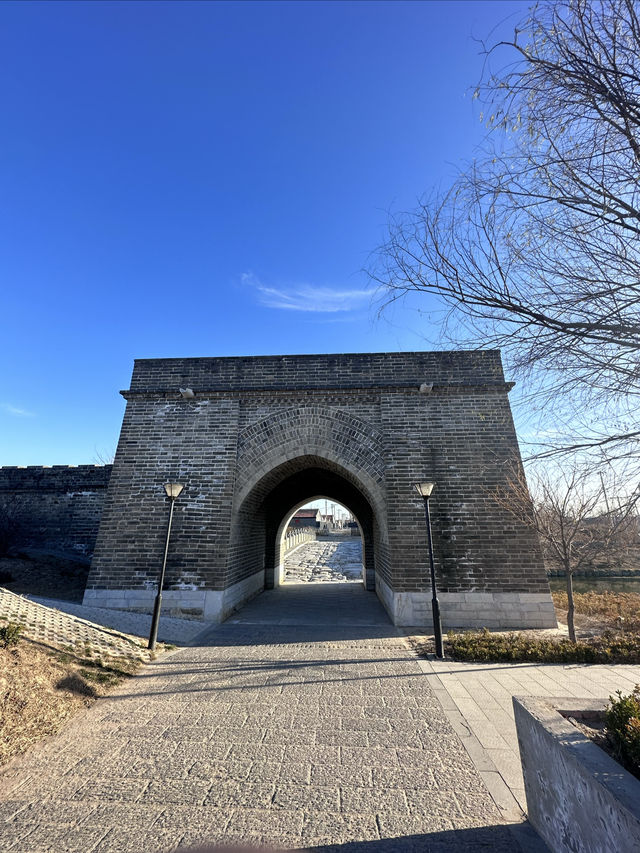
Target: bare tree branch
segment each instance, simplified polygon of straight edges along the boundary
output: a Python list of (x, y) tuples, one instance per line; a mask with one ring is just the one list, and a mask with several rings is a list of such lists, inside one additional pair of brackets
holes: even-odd
[(514, 473), (505, 486), (493, 493), (494, 499), (506, 511), (535, 530), (539, 537), (547, 565), (560, 570), (566, 576), (569, 610), (567, 619), (570, 637), (575, 642), (574, 612), (572, 578), (576, 572), (595, 561), (604, 559), (613, 563), (627, 554), (632, 546), (638, 545), (638, 504), (640, 500), (640, 488), (630, 493), (624, 491), (624, 476), (610, 469), (607, 477), (601, 470), (596, 477), (589, 468), (583, 468), (576, 461), (555, 472), (548, 468), (539, 468), (529, 472), (530, 493), (521, 468), (514, 468)]
[[(383, 293), (383, 306), (414, 292), (434, 295), (447, 309), (443, 331), (458, 345), (502, 348), (510, 370), (528, 381), (542, 379), (547, 413), (590, 411), (594, 434), (569, 437), (569, 447), (639, 448), (640, 427), (634, 399), (640, 392), (640, 36), (640, 25), (634, 0), (557, 0), (537, 5), (512, 39), (487, 49), (487, 72), (477, 92), (489, 130), (484, 149), (470, 168), (444, 194), (426, 198), (415, 211), (392, 219), (387, 240), (369, 271)], [(493, 74), (489, 66), (506, 53), (510, 61)]]

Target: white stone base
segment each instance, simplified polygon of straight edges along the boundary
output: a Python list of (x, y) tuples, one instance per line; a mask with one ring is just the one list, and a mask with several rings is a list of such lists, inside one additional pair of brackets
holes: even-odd
[[(264, 587), (264, 572), (261, 571), (223, 590), (164, 590), (162, 594), (162, 613), (166, 616), (196, 619), (219, 623), (223, 621), (240, 605), (260, 592)], [(123, 590), (86, 589), (82, 603), (87, 606), (147, 613), (152, 613), (156, 594), (156, 590), (127, 589)]]
[[(463, 628), (514, 629), (541, 628), (556, 628), (557, 624), (553, 604), (550, 593), (465, 592), (461, 593), (438, 593), (443, 630)], [(394, 624), (401, 627), (422, 627), (433, 630), (431, 593), (405, 592), (395, 592), (380, 578), (376, 578), (376, 591)]]

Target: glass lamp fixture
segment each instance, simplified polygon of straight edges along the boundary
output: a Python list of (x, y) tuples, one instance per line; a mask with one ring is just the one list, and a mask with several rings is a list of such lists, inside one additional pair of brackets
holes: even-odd
[(184, 488), (183, 484), (177, 483), (165, 483), (164, 487), (167, 497), (173, 500), (177, 498), (180, 494)]
[(431, 494), (436, 483), (430, 482), (424, 482), (422, 483), (415, 483), (414, 487), (418, 493), (423, 499), (428, 498)]

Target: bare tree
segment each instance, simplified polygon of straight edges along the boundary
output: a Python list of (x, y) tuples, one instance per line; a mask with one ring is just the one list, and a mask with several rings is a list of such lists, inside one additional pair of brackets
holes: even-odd
[(114, 463), (115, 455), (115, 449), (99, 449), (94, 447), (95, 454), (93, 460), (96, 465), (111, 465)]
[(486, 74), (476, 94), (485, 111), (488, 135), (480, 156), (446, 193), (426, 198), (415, 211), (392, 220), (388, 241), (377, 254), (369, 274), (381, 285), (384, 305), (411, 292), (433, 294), (448, 308), (445, 331), (456, 344), (500, 347), (515, 374), (531, 380), (539, 401), (556, 419), (553, 439), (542, 439), (543, 451), (600, 447), (622, 456), (637, 454), (640, 435), (637, 400), (640, 366), (640, 25), (634, 0), (560, 0), (538, 4), (510, 39), (486, 50)]
[(547, 564), (560, 570), (566, 577), (568, 604), (567, 621), (570, 639), (575, 642), (573, 574), (600, 559), (615, 562), (627, 554), (632, 546), (638, 544), (638, 525), (637, 508), (640, 492), (629, 495), (620, 493), (620, 477), (611, 472), (608, 482), (602, 473), (596, 476), (589, 470), (574, 464), (552, 473), (547, 466), (529, 474), (531, 497), (523, 473), (518, 474), (508, 483), (508, 487), (495, 493), (495, 498), (501, 506), (515, 517), (531, 526), (539, 536)]

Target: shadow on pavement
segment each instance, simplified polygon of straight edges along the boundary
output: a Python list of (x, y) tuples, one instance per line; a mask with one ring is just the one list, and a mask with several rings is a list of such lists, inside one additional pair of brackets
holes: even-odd
[(487, 827), (434, 832), (421, 835), (416, 835), (384, 839), (365, 842), (357, 841), (303, 848), (307, 851), (317, 853), (465, 853), (475, 851), (485, 851), (493, 853), (549, 853), (548, 848), (528, 822), (521, 824), (496, 825)]
[[(341, 843), (295, 848), (310, 853), (471, 853), (485, 851), (493, 853), (549, 853), (549, 849), (528, 822), (517, 824), (506, 824), (465, 829), (459, 829), (367, 841), (350, 841)], [(236, 845), (231, 838), (228, 845), (206, 845), (177, 848), (176, 853), (241, 853), (262, 849), (266, 853), (288, 853), (281, 848), (265, 844), (264, 847)]]

